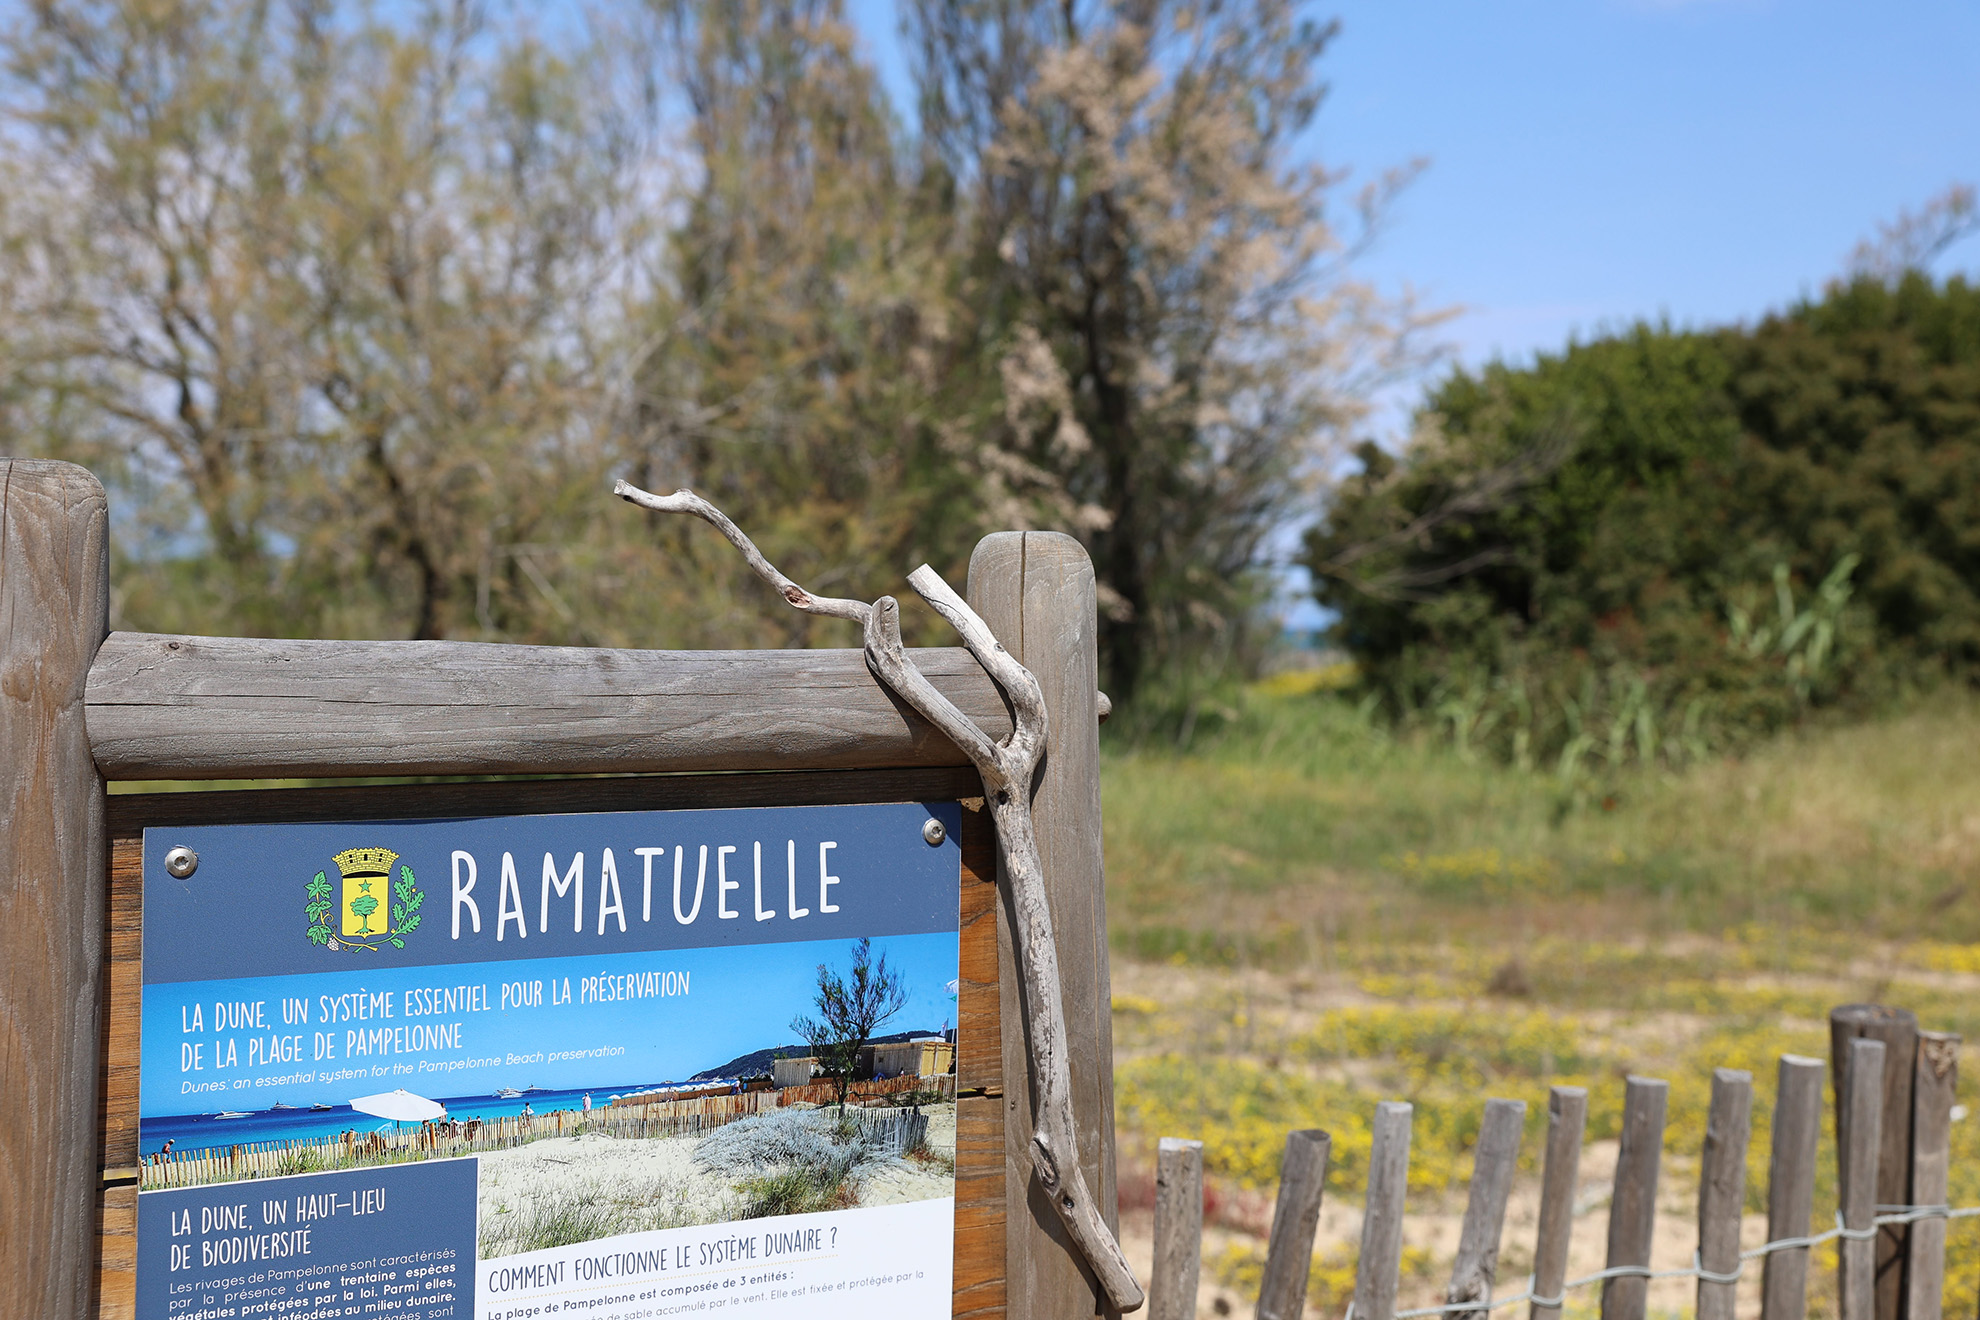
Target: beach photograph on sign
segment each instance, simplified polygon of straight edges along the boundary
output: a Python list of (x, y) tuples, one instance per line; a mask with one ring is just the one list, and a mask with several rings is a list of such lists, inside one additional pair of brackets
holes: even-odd
[(662, 1299), (712, 1299), (764, 1315), (885, 1309), (896, 1314), (947, 1314), (953, 1254), (960, 806), (939, 804), (579, 814), (422, 822), (215, 826), (147, 831), (140, 1102), (138, 1314), (178, 1317), (203, 1307), (266, 1304), (234, 1313), (333, 1316), (376, 1300), (395, 1316), (469, 1315), (468, 1307), (583, 1298), (587, 1314), (636, 1316)]

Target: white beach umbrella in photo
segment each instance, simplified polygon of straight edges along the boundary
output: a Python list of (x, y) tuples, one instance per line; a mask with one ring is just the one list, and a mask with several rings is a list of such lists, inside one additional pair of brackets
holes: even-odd
[(445, 1107), (434, 1101), (401, 1089), (355, 1099), (349, 1102), (356, 1111), (398, 1122), (419, 1122), (442, 1118), (445, 1114)]

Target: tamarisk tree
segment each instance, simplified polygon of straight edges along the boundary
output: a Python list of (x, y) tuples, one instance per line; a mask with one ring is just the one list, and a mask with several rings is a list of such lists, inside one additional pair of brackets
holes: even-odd
[(963, 452), (984, 474), (979, 498), (993, 526), (1060, 526), (1088, 545), (1100, 583), (1102, 670), (1110, 695), (1129, 698), (1143, 675), (1233, 636), (1255, 602), (1264, 541), (1323, 475), (1375, 384), (1419, 362), (1417, 334), (1427, 323), (1406, 300), (1390, 300), (1350, 274), (1348, 261), (1411, 171), (1390, 172), (1344, 198), (1344, 176), (1311, 161), (1299, 144), (1325, 92), (1318, 65), (1336, 29), (1291, 0), (913, 0), (905, 14), (915, 53), (924, 146), (961, 193), (966, 276), (976, 289), (956, 334), (996, 367), (979, 381), (989, 398), (954, 401), (976, 445)]
[(898, 1014), (906, 1003), (907, 988), (899, 973), (888, 967), (884, 952), (875, 963), (869, 939), (863, 937), (853, 946), (849, 976), (843, 977), (822, 963), (817, 966), (816, 1017), (800, 1014), (793, 1021), (790, 1028), (807, 1042), (827, 1076), (835, 1082), (839, 1107), (842, 1111), (861, 1051), (879, 1028)]

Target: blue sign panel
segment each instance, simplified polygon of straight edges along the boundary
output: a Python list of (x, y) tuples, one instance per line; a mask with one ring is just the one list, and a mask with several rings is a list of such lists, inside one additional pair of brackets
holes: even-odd
[(167, 1320), (213, 1315), (646, 1315), (703, 1301), (759, 1315), (948, 1314), (953, 1230), (954, 1077), (961, 807), (948, 802), (151, 829), (145, 833), (140, 1136), (139, 1315)]
[(475, 1161), (467, 1159), (140, 1194), (138, 1234), (148, 1253), (138, 1276), (137, 1311), (140, 1316), (206, 1317), (275, 1316), (298, 1320), (370, 1314), (413, 1320), (470, 1315), (475, 1261)]

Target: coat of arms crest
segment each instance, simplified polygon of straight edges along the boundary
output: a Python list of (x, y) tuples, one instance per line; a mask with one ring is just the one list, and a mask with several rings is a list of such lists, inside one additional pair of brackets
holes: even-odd
[(400, 864), (396, 881), (392, 877), (392, 865), (401, 856), (388, 848), (349, 848), (331, 858), (340, 873), (340, 895), (323, 869), (306, 884), (307, 938), (333, 951), (349, 948), (376, 951), (384, 944), (403, 949), (406, 937), (420, 926), (423, 897), (409, 865)]

